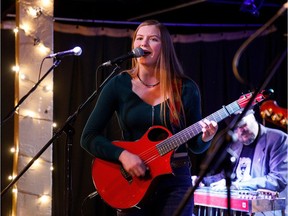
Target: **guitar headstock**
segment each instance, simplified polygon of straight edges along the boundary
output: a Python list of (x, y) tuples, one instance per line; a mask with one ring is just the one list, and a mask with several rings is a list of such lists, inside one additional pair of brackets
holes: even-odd
[[(263, 90), (259, 93), (256, 95), (251, 104), (251, 106), (255, 106), (254, 105), (259, 103), (267, 99), (274, 93), (273, 89), (268, 89), (270, 90)], [(253, 96), (254, 92), (252, 92), (241, 96), (237, 101), (240, 108), (245, 108), (249, 102), (250, 100)]]

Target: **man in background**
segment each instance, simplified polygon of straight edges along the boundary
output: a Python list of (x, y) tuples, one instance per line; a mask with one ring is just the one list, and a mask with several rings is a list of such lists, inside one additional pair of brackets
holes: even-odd
[[(229, 144), (229, 148), (233, 151), (237, 159), (232, 168), (231, 181), (231, 189), (237, 190), (251, 190), (255, 191), (259, 189), (270, 190), (268, 191), (280, 193), (280, 197), (286, 197), (286, 212), (287, 210), (287, 189), (288, 161), (288, 149), (288, 135), (283, 131), (266, 127), (262, 124), (258, 123), (254, 115), (254, 112), (251, 108), (237, 124), (233, 132), (237, 137), (236, 141)], [(226, 179), (225, 172), (223, 169), (220, 173), (210, 176), (205, 176), (199, 186), (210, 186), (210, 190), (220, 191), (226, 189)], [(195, 181), (196, 176), (192, 176), (192, 180)]]

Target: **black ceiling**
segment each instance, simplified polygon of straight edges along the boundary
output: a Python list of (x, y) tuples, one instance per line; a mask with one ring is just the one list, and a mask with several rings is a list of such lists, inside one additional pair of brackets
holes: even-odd
[[(221, 27), (230, 28), (242, 26), (261, 26), (277, 13), (282, 6), (288, 1), (284, 0), (54, 0), (54, 12), (55, 20), (61, 22), (74, 22), (81, 23), (85, 25), (114, 25), (118, 24), (125, 25), (136, 25), (141, 21), (148, 19), (158, 19), (159, 21), (173, 25), (176, 24), (184, 26), (188, 25), (196, 27), (207, 28), (217, 28)], [(2, 21), (10, 18), (9, 14), (15, 13), (15, 0), (6, 0), (1, 2), (2, 6)], [(256, 15), (247, 7), (243, 8), (244, 2), (249, 5), (248, 3), (254, 3), (256, 10)], [(281, 16), (286, 18), (286, 15)]]

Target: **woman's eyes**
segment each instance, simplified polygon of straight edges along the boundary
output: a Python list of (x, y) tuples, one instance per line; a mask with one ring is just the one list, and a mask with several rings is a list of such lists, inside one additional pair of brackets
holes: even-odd
[[(152, 37), (147, 40), (151, 41), (155, 41), (153, 42), (157, 41), (156, 42), (160, 40), (156, 37)], [(143, 37), (140, 37), (136, 38), (136, 40), (140, 41), (144, 39)]]
[(158, 38), (151, 38), (150, 40), (158, 42), (156, 41), (159, 41)]

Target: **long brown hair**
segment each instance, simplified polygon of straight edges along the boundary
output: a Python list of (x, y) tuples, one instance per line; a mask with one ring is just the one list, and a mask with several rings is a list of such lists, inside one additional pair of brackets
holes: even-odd
[[(184, 114), (183, 110), (183, 106), (181, 98), (181, 93), (182, 79), (180, 78), (186, 77), (184, 73), (183, 69), (178, 59), (175, 51), (173, 42), (170, 34), (167, 28), (162, 24), (156, 20), (146, 20), (139, 25), (135, 31), (132, 40), (132, 49), (134, 48), (133, 46), (137, 33), (140, 28), (144, 26), (153, 25), (157, 27), (160, 31), (161, 37), (161, 51), (159, 59), (155, 68), (156, 72), (159, 74), (160, 80), (160, 93), (163, 97), (165, 102), (161, 104), (161, 114), (163, 118), (165, 125), (166, 123), (166, 107), (168, 106), (170, 114), (170, 119), (175, 125), (180, 125), (180, 113)], [(139, 66), (136, 59), (132, 59), (132, 69), (128, 71), (132, 77), (136, 76), (139, 70)]]

